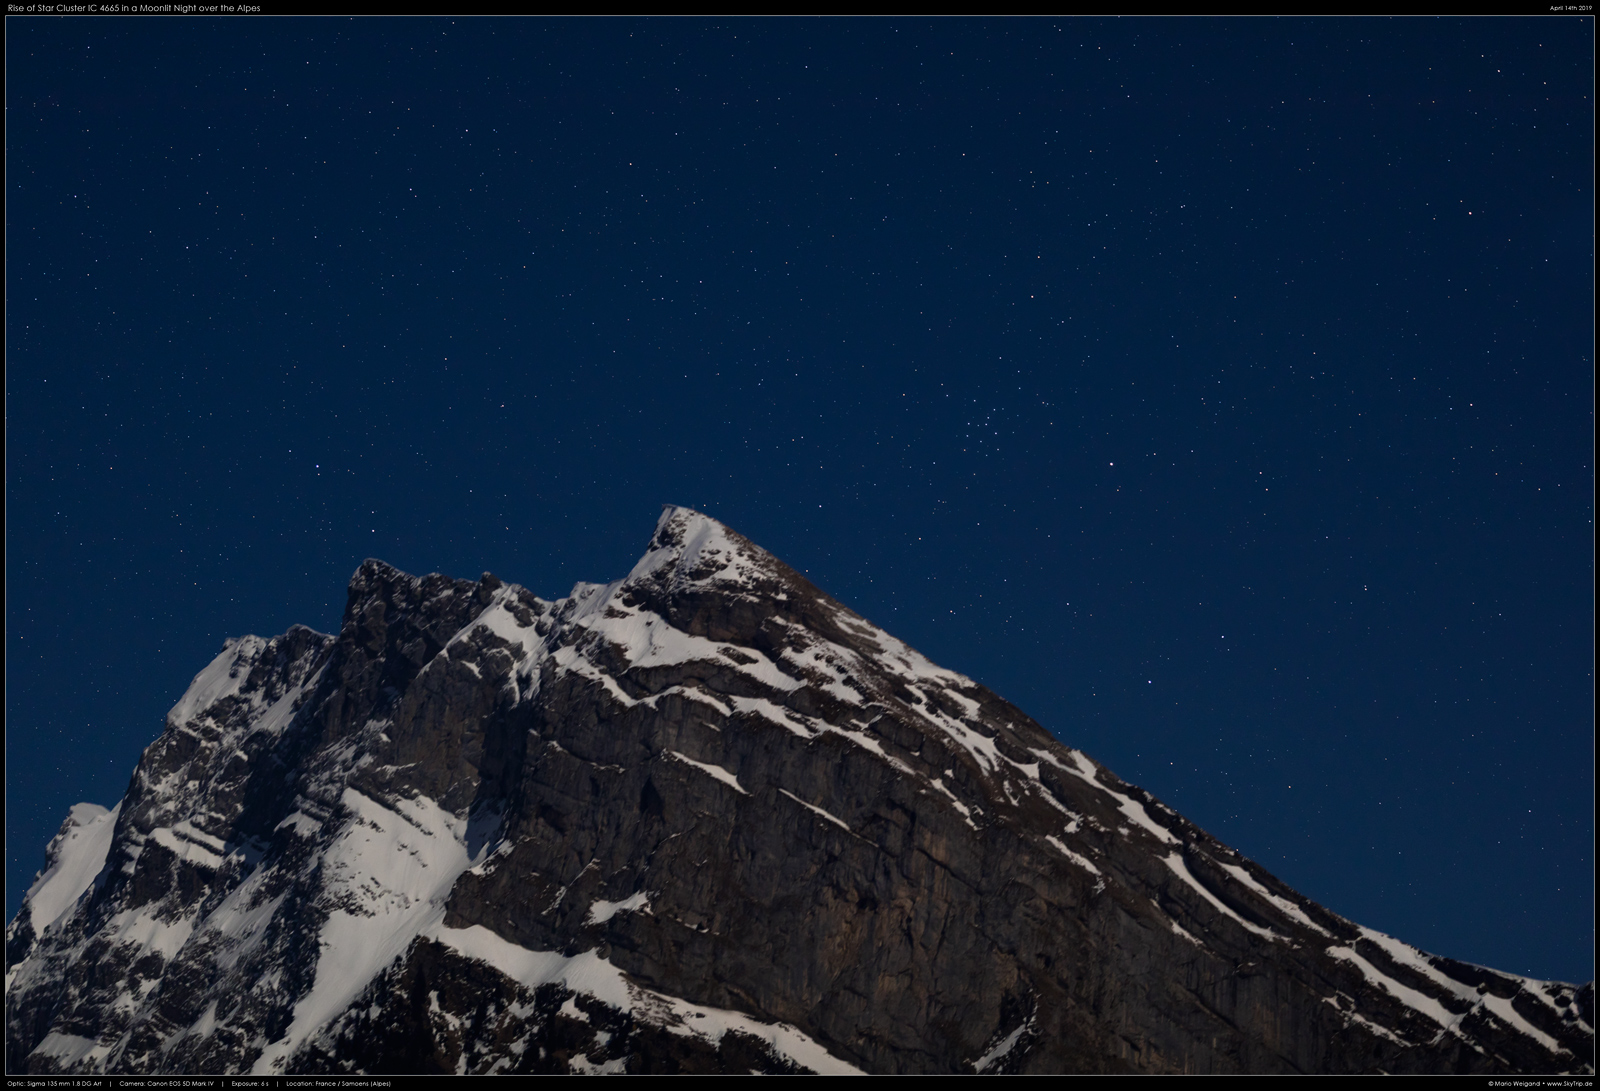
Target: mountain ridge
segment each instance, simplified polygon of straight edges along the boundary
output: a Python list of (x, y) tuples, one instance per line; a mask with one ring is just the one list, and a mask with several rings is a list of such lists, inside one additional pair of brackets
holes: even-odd
[[(7, 1071), (1023, 1071), (1592, 1071), (1594, 989), (1507, 975), (1426, 954), (1325, 910), (961, 674), (943, 669), (812, 586), (801, 574), (712, 518), (669, 504), (629, 576), (548, 601), (486, 573), (477, 581), (410, 575), (370, 558), (353, 575), (339, 635), (294, 626), (280, 637), (232, 639), (174, 706), (115, 811), (70, 817), (7, 935)], [(97, 836), (106, 843), (103, 867), (79, 859)]]

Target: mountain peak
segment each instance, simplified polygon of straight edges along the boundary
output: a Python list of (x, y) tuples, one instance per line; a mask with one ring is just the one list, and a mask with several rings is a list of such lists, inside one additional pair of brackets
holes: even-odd
[(672, 505), (664, 506), (647, 550), (623, 582), (632, 586), (648, 584), (669, 594), (694, 587), (746, 586), (779, 564), (773, 556), (714, 518), (689, 508)]
[(296, 627), (281, 637), (231, 640), (178, 702), (114, 811), (75, 810), (7, 934), (7, 1055), (9, 1072), (679, 1071), (1117, 1071), (1586, 1072), (1593, 1047), (1593, 987), (1531, 980), (1429, 955), (1320, 907), (963, 675), (939, 667), (833, 599), (745, 537), (696, 510), (668, 505), (630, 575), (549, 603), (494, 577), (412, 576), (372, 559), (356, 570), (338, 637)]

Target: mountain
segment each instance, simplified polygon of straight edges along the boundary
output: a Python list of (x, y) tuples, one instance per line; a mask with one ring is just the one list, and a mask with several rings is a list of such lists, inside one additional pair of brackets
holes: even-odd
[(547, 602), (496, 578), (413, 577), (370, 559), (354, 575), (337, 637), (296, 626), (280, 637), (232, 639), (174, 706), (115, 809), (75, 806), (7, 933), (6, 1064), (11, 1073), (562, 1072), (1593, 1072), (1594, 989), (1519, 977), (1431, 955), (1324, 910), (967, 678), (939, 667), (829, 597), (765, 551), (703, 514), (669, 506), (628, 578)]

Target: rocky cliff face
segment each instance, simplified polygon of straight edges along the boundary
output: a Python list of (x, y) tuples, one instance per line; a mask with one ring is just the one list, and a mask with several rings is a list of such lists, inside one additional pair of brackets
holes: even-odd
[(338, 637), (296, 628), (278, 638), (231, 640), (170, 713), (116, 809), (74, 808), (7, 935), (8, 1072), (565, 1072), (569, 1071), (1592, 1072), (1593, 987), (1529, 980), (1429, 955), (1328, 912), (1049, 733), (992, 692), (934, 664), (833, 600), (744, 538), (694, 511), (669, 507), (630, 576), (550, 603), (496, 579), (415, 578), (370, 560), (355, 573)]

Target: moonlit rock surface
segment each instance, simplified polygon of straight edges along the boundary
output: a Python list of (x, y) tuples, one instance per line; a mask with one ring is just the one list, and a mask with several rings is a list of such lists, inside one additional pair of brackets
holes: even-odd
[(1530, 980), (1427, 954), (1318, 907), (962, 675), (937, 667), (714, 519), (670, 506), (629, 576), (548, 602), (495, 578), (413, 577), (370, 559), (353, 576), (341, 631), (231, 640), (176, 704), (115, 809), (75, 806), (7, 933), (7, 1068), (10, 1073), (571, 1072), (1592, 1072), (1594, 987)]

